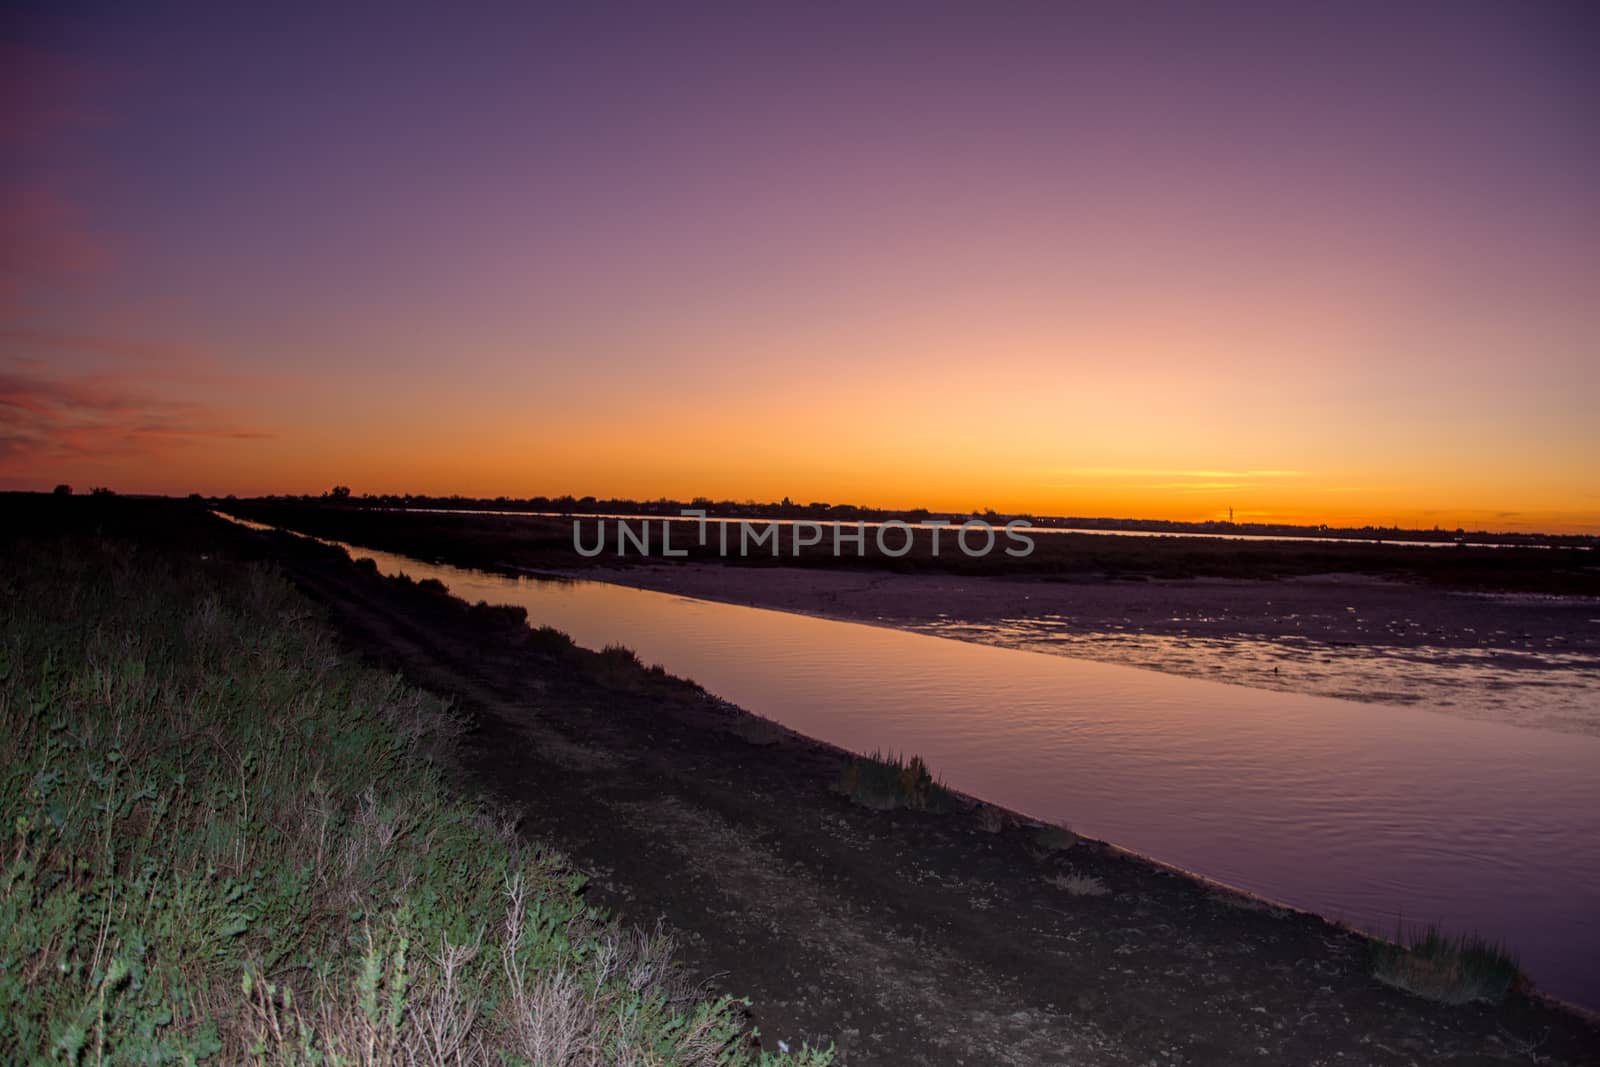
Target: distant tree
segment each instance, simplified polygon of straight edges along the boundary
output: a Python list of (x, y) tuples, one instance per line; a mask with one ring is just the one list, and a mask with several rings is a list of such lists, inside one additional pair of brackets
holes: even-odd
[(344, 501), (349, 499), (351, 495), (351, 491), (350, 487), (342, 485), (336, 485), (330, 491), (329, 496), (333, 499), (339, 501)]
[(69, 484), (63, 483), (57, 485), (53, 491), (54, 495), (61, 496), (71, 496), (73, 491)]
[(114, 491), (108, 487), (100, 486), (91, 489), (91, 496), (102, 497), (107, 497), (116, 495)]

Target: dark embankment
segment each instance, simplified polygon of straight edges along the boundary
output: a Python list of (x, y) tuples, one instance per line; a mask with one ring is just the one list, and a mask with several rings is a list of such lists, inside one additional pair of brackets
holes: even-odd
[[(790, 536), (785, 532), (778, 559), (767, 544), (740, 559), (735, 537), (732, 564), (751, 567), (798, 566), (913, 573), (1011, 576), (1050, 580), (1227, 578), (1263, 579), (1335, 574), (1365, 575), (1454, 590), (1600, 595), (1600, 559), (1578, 547), (1430, 548), (1370, 542), (1264, 541), (1062, 533), (1034, 535), (1035, 550), (1026, 558), (1007, 557), (1005, 536), (998, 537), (996, 550), (975, 559), (961, 553), (950, 530), (943, 532), (939, 556), (931, 554), (931, 533), (922, 531), (907, 556), (885, 556), (869, 530), (864, 557), (848, 542), (843, 556), (834, 556), (831, 528), (824, 530), (822, 543), (794, 553)], [(654, 557), (646, 562), (634, 548), (618, 556), (615, 520), (606, 520), (605, 551), (588, 560), (573, 548), (573, 520), (543, 517), (411, 512), (328, 502), (229, 501), (225, 510), (254, 520), (323, 537), (482, 569), (563, 570), (660, 562), (660, 519), (649, 519)], [(721, 560), (716, 537), (701, 547), (694, 522), (676, 527), (671, 546), (688, 560)], [(582, 538), (586, 547), (597, 544), (596, 519), (582, 518)], [(629, 524), (637, 532), (647, 520), (634, 518)]]
[[(6, 751), (0, 799), (5, 844), (0, 866), (0, 1059), (7, 1063), (564, 1064), (779, 1062), (755, 1050), (741, 1004), (709, 993), (672, 962), (672, 938), (609, 923), (581, 891), (584, 879), (557, 854), (463, 795), (458, 739), (471, 720), (445, 700), (351, 658), (255, 540), (241, 538), (201, 510), (176, 504), (42, 498), (14, 505), (0, 543), (0, 728)], [(461, 627), (500, 642), (527, 628), (499, 612), (462, 613)]]

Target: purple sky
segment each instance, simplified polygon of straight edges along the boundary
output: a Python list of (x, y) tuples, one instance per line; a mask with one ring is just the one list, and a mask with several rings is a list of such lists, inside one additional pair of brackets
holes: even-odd
[(50, 5), (7, 15), (3, 184), (7, 251), (0, 263), (0, 476), (19, 486), (73, 479), (168, 491), (318, 491), (335, 478), (365, 490), (747, 496), (1199, 517), (1236, 505), (1246, 515), (1600, 529), (1596, 434), (1598, 37), (1591, 4), (1001, 4), (598, 7), (370, 7), (364, 13), (266, 5)]

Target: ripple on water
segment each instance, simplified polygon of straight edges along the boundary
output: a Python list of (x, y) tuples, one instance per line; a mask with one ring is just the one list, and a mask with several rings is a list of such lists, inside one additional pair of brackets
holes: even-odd
[[(1130, 629), (1131, 622), (1111, 623), (1103, 630), (1079, 630), (1068, 616), (1054, 614), (978, 623), (945, 618), (912, 627), (920, 632), (992, 645), (1121, 664), (1287, 692), (1301, 692), (1367, 702), (1423, 707), (1457, 716), (1527, 727), (1600, 736), (1600, 657), (1568, 651), (1504, 645), (1492, 648), (1458, 648), (1424, 644), (1403, 646), (1332, 643), (1296, 635), (1274, 638), (1157, 635)], [(1410, 630), (1418, 624), (1402, 619), (1393, 629)]]

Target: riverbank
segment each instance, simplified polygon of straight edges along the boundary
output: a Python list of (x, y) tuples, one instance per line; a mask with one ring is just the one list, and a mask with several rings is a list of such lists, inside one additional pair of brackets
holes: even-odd
[(683, 934), (690, 963), (753, 995), (762, 1032), (786, 1040), (836, 1040), (844, 1063), (1242, 1063), (1508, 1062), (1534, 1053), (1574, 1064), (1593, 1058), (1600, 1042), (1592, 1021), (1515, 990), (1503, 1003), (1441, 1006), (1398, 991), (1373, 978), (1373, 941), (1334, 924), (1243, 898), (1103, 844), (1064, 835), (985, 806), (964, 802), (946, 813), (869, 810), (833, 791), (851, 757), (713, 700), (697, 687), (645, 669), (622, 653), (586, 654), (545, 633), (508, 631), (491, 639), (462, 625), (462, 605), (438, 591), (386, 580), (300, 541), (253, 536), (325, 605), (347, 641), (436, 691), (452, 693), (477, 724), (474, 765), (496, 792), (523, 809), (528, 827), (558, 843), (595, 877), (594, 893), (639, 922), (662, 916)]

